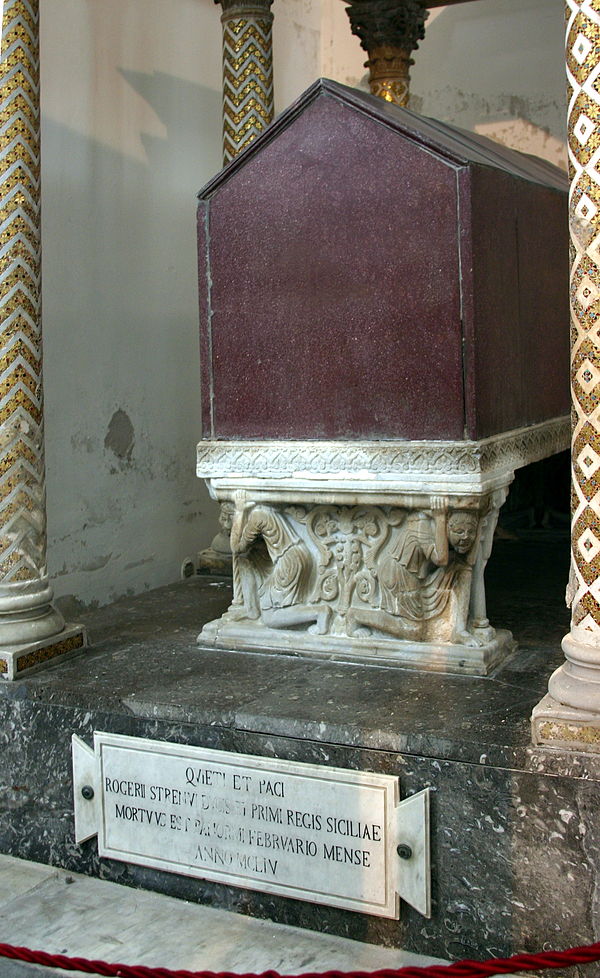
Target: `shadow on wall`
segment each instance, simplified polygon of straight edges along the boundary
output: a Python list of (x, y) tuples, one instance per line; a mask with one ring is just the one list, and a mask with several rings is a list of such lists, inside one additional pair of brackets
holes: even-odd
[(218, 509), (195, 474), (195, 446), (200, 434), (200, 394), (195, 216), (197, 191), (220, 165), (220, 93), (162, 73), (122, 72), (125, 81), (147, 100), (167, 129), (164, 138), (141, 134), (147, 161), (120, 152), (48, 118), (43, 118), (44, 357), (50, 576), (58, 596), (71, 596), (83, 605), (98, 604), (179, 579), (182, 559), (209, 543), (217, 525)]
[(479, 0), (430, 13), (425, 38), (414, 55), (415, 63), (411, 72), (411, 109), (482, 134), (521, 151), (536, 154), (566, 169), (566, 110), (564, 52), (564, 5), (562, 0)]
[[(221, 92), (160, 72), (145, 73), (119, 68), (119, 73), (132, 89), (144, 99), (167, 129), (166, 140), (143, 132), (140, 137), (147, 153), (149, 167), (159, 167), (165, 177), (181, 170), (181, 153), (187, 158), (186, 169), (189, 173), (195, 172), (198, 185), (194, 187), (194, 195), (209, 178), (221, 168), (222, 117)], [(174, 151), (179, 158), (178, 166), (173, 166)], [(199, 165), (198, 154), (200, 149), (202, 158)]]

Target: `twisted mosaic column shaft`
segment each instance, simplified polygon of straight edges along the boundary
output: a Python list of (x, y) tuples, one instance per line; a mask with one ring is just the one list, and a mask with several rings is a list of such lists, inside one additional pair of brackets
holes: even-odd
[(273, 16), (270, 10), (272, 0), (214, 0), (221, 3), (223, 10), (221, 19), (223, 27), (223, 150), (224, 164), (228, 163), (248, 146), (266, 127), (273, 120), (273, 79), (272, 28)]
[(349, 5), (346, 9), (350, 21), (352, 33), (359, 37), (361, 45), (369, 55), (365, 65), (370, 70), (369, 81), (371, 93), (393, 103), (405, 106), (409, 103), (409, 77), (410, 67), (414, 62), (411, 55), (425, 35), (425, 21), (428, 15), (424, 0), (349, 0)]
[[(43, 421), (41, 318), (40, 162), (39, 53), (39, 0), (4, 0), (0, 57), (0, 676), (11, 678), (42, 660), (53, 656), (46, 643), (49, 637), (64, 633), (64, 620), (51, 604), (52, 592), (48, 585), (46, 563), (46, 526)], [(10, 653), (31, 644), (39, 646), (29, 650), (30, 660)]]
[(570, 292), (571, 322), (571, 377), (573, 422), (572, 445), (572, 548), (570, 581), (567, 593), (572, 615), (570, 633), (562, 642), (567, 661), (550, 678), (549, 693), (558, 704), (600, 715), (600, 327), (600, 0), (567, 0), (566, 60), (569, 89), (568, 120), (568, 146), (570, 185), (570, 219), (571, 257)]

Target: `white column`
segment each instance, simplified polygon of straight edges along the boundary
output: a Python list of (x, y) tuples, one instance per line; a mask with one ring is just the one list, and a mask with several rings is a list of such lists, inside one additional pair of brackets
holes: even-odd
[(571, 573), (566, 597), (571, 608), (571, 629), (562, 644), (566, 660), (549, 680), (549, 693), (534, 710), (532, 719), (534, 743), (596, 751), (600, 750), (600, 260), (600, 0), (566, 0), (566, 60), (569, 91), (568, 116), (568, 145), (570, 185), (569, 215), (571, 246), (570, 303), (571, 311), (571, 382), (573, 415)]

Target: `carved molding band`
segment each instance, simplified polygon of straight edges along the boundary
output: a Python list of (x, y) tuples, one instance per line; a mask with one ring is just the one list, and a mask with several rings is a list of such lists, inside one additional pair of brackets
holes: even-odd
[(414, 492), (426, 482), (427, 486), (465, 493), (486, 491), (511, 479), (515, 469), (568, 448), (570, 441), (569, 418), (559, 418), (548, 422), (476, 442), (413, 441), (399, 442), (235, 441), (201, 441), (197, 450), (197, 473), (199, 477), (233, 486), (236, 480), (254, 487), (283, 480), (291, 487), (310, 485), (315, 491), (331, 489), (333, 480), (338, 487), (368, 491), (386, 489)]

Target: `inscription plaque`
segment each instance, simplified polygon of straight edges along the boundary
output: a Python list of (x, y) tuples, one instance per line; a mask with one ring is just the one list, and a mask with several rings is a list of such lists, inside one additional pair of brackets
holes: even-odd
[(398, 777), (255, 756), (96, 732), (93, 750), (73, 736), (76, 840), (82, 842), (97, 834), (99, 855), (158, 869), (299, 899), (397, 919), (400, 896), (425, 915), (430, 916), (428, 816), (428, 789), (400, 801)]

